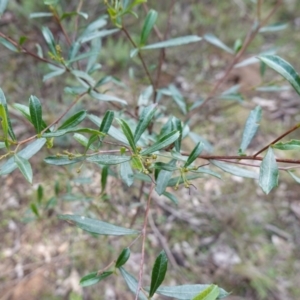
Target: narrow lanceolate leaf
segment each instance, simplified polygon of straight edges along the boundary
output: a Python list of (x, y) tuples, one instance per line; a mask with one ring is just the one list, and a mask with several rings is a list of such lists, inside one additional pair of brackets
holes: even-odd
[(31, 183), (32, 183), (32, 179), (33, 175), (31, 166), (28, 160), (17, 154), (15, 154), (14, 157), (15, 162), (20, 171), (28, 182)]
[(292, 178), (298, 183), (300, 184), (300, 178), (294, 174), (294, 170), (289, 170), (287, 171)]
[[(157, 291), (155, 292), (161, 295), (176, 299), (184, 300), (188, 300), (191, 299), (196, 296), (210, 286), (209, 284), (196, 284), (194, 285), (190, 285), (170, 286), (171, 287), (163, 286), (159, 287)], [(224, 289), (220, 288), (219, 289), (219, 295), (217, 299), (221, 299), (227, 297), (229, 294)]]
[[(162, 170), (161, 170), (158, 175), (156, 182), (156, 192), (160, 195), (164, 193), (167, 187), (172, 176), (172, 171)], [(172, 167), (176, 167), (176, 160), (172, 160), (168, 165), (172, 168)]]
[(294, 140), (294, 139), (287, 142), (280, 142), (273, 145), (272, 144), (272, 148), (278, 149), (281, 150), (300, 150), (300, 140)]
[(142, 46), (146, 44), (147, 40), (152, 29), (157, 19), (157, 13), (155, 10), (151, 9), (148, 13), (147, 15), (142, 29), (140, 41), (140, 45)]
[(81, 132), (90, 134), (94, 134), (100, 136), (104, 136), (102, 135), (104, 134), (97, 130), (89, 128), (83, 128), (69, 127), (69, 128), (58, 130), (54, 132), (47, 132), (43, 134), (42, 133), (42, 137), (49, 138), (53, 137), (57, 137), (62, 136), (69, 133), (79, 133)]
[(247, 148), (255, 135), (259, 126), (259, 123), (261, 119), (261, 114), (262, 110), (260, 106), (258, 106), (253, 110), (251, 111), (247, 120), (245, 126), (239, 151), (240, 153), (244, 153), (244, 152)]
[[(29, 159), (33, 156), (43, 147), (46, 142), (46, 139), (40, 138), (42, 139), (38, 139), (30, 144), (25, 148), (18, 152), (18, 155), (28, 160)], [(1, 166), (0, 167), (0, 175), (3, 175), (11, 173), (11, 172), (17, 168), (17, 166), (15, 162), (13, 157), (9, 159)]]
[(231, 54), (235, 53), (234, 52), (233, 50), (226, 45), (219, 39), (214, 35), (212, 34), (205, 34), (203, 37), (206, 41), (215, 46)]
[(260, 166), (259, 180), (259, 184), (264, 192), (267, 194), (275, 187), (278, 185), (278, 181), (279, 173), (277, 163), (272, 148), (270, 147), (267, 152)]
[(127, 121), (121, 120), (123, 119), (118, 119), (119, 124), (120, 123), (122, 130), (128, 141), (128, 142), (132, 149), (134, 153), (137, 153), (136, 144), (134, 138), (134, 137), (131, 130), (129, 126), (126, 122)]
[(188, 36), (180, 37), (164, 41), (149, 45), (140, 48), (143, 50), (157, 49), (161, 48), (165, 48), (183, 45), (195, 42), (202, 40), (202, 38), (198, 36), (194, 35), (190, 35), (192, 36)]
[(50, 28), (45, 27), (42, 27), (42, 33), (51, 53), (56, 54), (57, 54), (55, 41), (52, 33), (49, 29)]
[(165, 148), (173, 143), (179, 138), (180, 134), (179, 132), (175, 130), (170, 133), (165, 135), (162, 137), (155, 143), (151, 146), (141, 152), (142, 155), (147, 155), (162, 149)]
[(120, 173), (121, 179), (125, 182), (127, 186), (131, 186), (133, 184), (134, 180), (134, 174), (130, 164), (129, 161), (127, 161), (120, 164)]
[(164, 196), (171, 200), (174, 204), (178, 205), (178, 200), (176, 196), (175, 195), (165, 191), (163, 194)]
[(218, 297), (220, 293), (218, 286), (211, 284), (213, 285), (211, 285), (194, 297), (193, 298), (192, 300), (214, 300), (218, 299)]
[(299, 95), (300, 95), (300, 79), (299, 75), (291, 65), (280, 57), (275, 55), (262, 55), (264, 56), (259, 56), (258, 58), (271, 68), (273, 69), (286, 79), (292, 86)]
[(215, 160), (210, 160), (211, 163), (224, 171), (233, 175), (241, 177), (252, 178), (256, 179), (258, 178), (258, 174), (255, 172), (239, 167), (236, 166), (232, 164), (219, 161)]
[(166, 271), (167, 271), (168, 259), (164, 250), (157, 257), (152, 270), (151, 281), (149, 295), (149, 297), (152, 297), (156, 291), (163, 281), (165, 277)]
[(34, 96), (30, 96), (29, 101), (29, 106), (30, 114), (32, 122), (38, 134), (42, 131), (43, 126), (42, 123), (43, 123), (42, 118), (42, 109), (41, 104), (38, 98)]
[(88, 161), (100, 164), (107, 165), (112, 165), (119, 164), (130, 161), (131, 160), (131, 156), (126, 156), (108, 155), (94, 155), (89, 157), (88, 156), (87, 161)]
[(91, 233), (102, 235), (111, 235), (115, 236), (130, 235), (134, 235), (139, 233), (138, 231), (122, 227), (116, 226), (112, 224), (89, 218), (83, 216), (75, 215), (59, 215), (60, 219), (74, 222), (78, 227), (82, 229)]
[(174, 117), (172, 119), (172, 125), (175, 130), (179, 131), (180, 135), (178, 139), (175, 142), (175, 150), (178, 152), (180, 152), (181, 148), (181, 144), (182, 136), (183, 129), (181, 121), (178, 118)]
[(107, 182), (108, 174), (108, 167), (107, 165), (102, 168), (101, 177), (101, 192), (104, 193), (105, 191), (106, 186)]
[(8, 49), (14, 52), (18, 52), (19, 51), (17, 47), (13, 44), (7, 40), (1, 37), (0, 38), (0, 44), (1, 44), (7, 48)]
[(80, 284), (83, 288), (84, 287), (90, 286), (96, 284), (109, 276), (113, 274), (113, 271), (106, 271), (98, 275), (98, 272), (94, 272), (87, 275), (86, 275), (80, 279)]
[(158, 163), (156, 163), (152, 166), (156, 169), (168, 171), (170, 171), (170, 172), (178, 170), (178, 166), (177, 168), (174, 164), (170, 163), (156, 162)]
[(4, 94), (1, 88), (0, 89), (0, 115), (1, 123), (4, 135), (4, 138), (7, 139), (7, 134), (10, 136), (13, 141), (17, 140), (13, 131), (9, 116), (8, 111), (6, 99)]
[(67, 165), (74, 164), (80, 162), (81, 162), (86, 159), (86, 158), (82, 156), (78, 157), (71, 157), (73, 158), (66, 156), (50, 156), (44, 159), (44, 160), (47, 164), (59, 166), (62, 165)]
[(191, 165), (198, 157), (202, 151), (204, 147), (203, 144), (204, 143), (198, 142), (197, 144), (189, 156), (185, 164), (184, 163), (184, 167), (187, 167)]
[(155, 113), (156, 104), (155, 106), (154, 104), (144, 108), (144, 109), (140, 117), (140, 119), (135, 130), (134, 135), (134, 142), (137, 143), (141, 136), (147, 128), (153, 117)]
[(59, 130), (70, 128), (74, 127), (80, 124), (85, 118), (87, 114), (88, 113), (84, 110), (76, 113), (65, 121), (58, 129)]
[(130, 256), (130, 250), (129, 248), (125, 248), (121, 253), (118, 258), (115, 264), (115, 267), (118, 268), (122, 267), (128, 260)]
[[(120, 267), (119, 269), (123, 278), (125, 281), (130, 291), (135, 295), (137, 291), (138, 286), (138, 282), (136, 278), (125, 270), (123, 267)], [(148, 299), (140, 290), (139, 295), (139, 300), (146, 300)]]
[(99, 131), (105, 134), (107, 134), (110, 128), (114, 118), (114, 112), (109, 110), (109, 111), (106, 112), (104, 117), (100, 125)]

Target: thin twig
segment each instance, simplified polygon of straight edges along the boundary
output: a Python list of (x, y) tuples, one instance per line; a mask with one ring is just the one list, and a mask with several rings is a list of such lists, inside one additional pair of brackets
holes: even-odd
[[(264, 157), (252, 156), (229, 156), (223, 155), (225, 156), (204, 155), (199, 155), (198, 158), (208, 160), (248, 160), (261, 161), (265, 158)], [(276, 161), (279, 162), (283, 163), (300, 164), (300, 159), (287, 159), (277, 158)], [(185, 156), (189, 156), (191, 154), (187, 152), (181, 152), (181, 155)]]
[[(142, 181), (140, 186), (138, 198), (138, 202), (141, 203), (142, 195), (143, 197), (143, 192), (145, 184), (145, 183), (146, 182)], [(137, 217), (140, 213), (141, 209), (141, 207), (140, 205), (137, 209), (137, 210), (131, 221), (130, 226), (130, 228), (135, 224)]]
[[(153, 101), (153, 103), (156, 103), (157, 94), (157, 90), (161, 74), (162, 66), (165, 59), (165, 48), (162, 48), (160, 52), (158, 68), (157, 67), (157, 72), (154, 90)], [(168, 12), (167, 26), (165, 31), (163, 39), (166, 40), (170, 29), (172, 13), (174, 8), (175, 2), (175, 0), (173, 0), (170, 6), (170, 8)]]
[(292, 132), (296, 130), (300, 127), (300, 123), (296, 125), (278, 137), (270, 143), (254, 154), (253, 157), (255, 157), (267, 149), (272, 145), (274, 144)]
[[(87, 94), (87, 92), (84, 92), (76, 97), (75, 99), (61, 115), (54, 121), (44, 129), (43, 130), (41, 133), (41, 134), (45, 133), (48, 129), (60, 122), (61, 119), (70, 111), (72, 107), (76, 105), (76, 104), (83, 96)], [(18, 142), (18, 146), (19, 146), (32, 140), (36, 138), (38, 136), (36, 135), (33, 136), (22, 141)]]
[(154, 221), (151, 212), (149, 214), (149, 224), (152, 230), (159, 240), (162, 247), (166, 253), (168, 259), (173, 267), (173, 268), (177, 269), (178, 267), (178, 265), (166, 241), (165, 237), (161, 234)]
[(144, 263), (145, 257), (145, 249), (146, 235), (146, 231), (148, 222), (148, 218), (150, 207), (152, 195), (155, 185), (152, 183), (149, 194), (147, 202), (147, 205), (145, 213), (144, 222), (142, 232), (143, 239), (142, 242), (142, 248), (140, 265), (140, 269), (138, 283), (135, 299), (136, 300), (140, 299), (139, 298), (139, 294), (142, 286), (143, 270)]
[[(138, 55), (138, 56), (141, 62), (147, 76), (150, 82), (153, 87), (154, 89), (155, 87), (155, 85), (149, 71), (147, 67), (144, 59), (142, 55), (139, 50)], [(130, 42), (133, 46), (133, 47), (137, 48), (137, 46), (131, 37), (129, 33), (125, 27), (122, 27), (122, 30), (125, 34)]]
[(233, 59), (225, 71), (224, 75), (218, 80), (211, 91), (206, 98), (197, 108), (193, 110), (188, 114), (187, 118), (189, 118), (195, 114), (200, 110), (211, 100), (218, 90), (219, 88), (224, 82), (229, 75), (231, 71), (235, 65), (239, 60), (245, 52), (250, 44), (254, 39), (258, 33), (261, 28), (265, 25), (278, 9), (282, 2), (282, 0), (278, 0), (274, 7), (273, 8), (270, 12), (259, 24), (254, 24), (256, 25), (254, 29), (251, 29), (247, 35), (244, 42), (242, 47), (239, 52), (235, 55)]

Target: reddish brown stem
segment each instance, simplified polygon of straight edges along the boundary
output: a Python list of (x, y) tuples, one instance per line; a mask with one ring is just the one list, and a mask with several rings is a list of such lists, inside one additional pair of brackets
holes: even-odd
[(145, 257), (145, 249), (146, 235), (146, 231), (148, 223), (148, 218), (150, 207), (152, 195), (153, 189), (154, 191), (155, 184), (152, 183), (149, 194), (147, 202), (147, 205), (145, 213), (143, 226), (142, 233), (143, 238), (142, 243), (142, 248), (140, 265), (140, 269), (138, 283), (135, 300), (138, 300), (139, 298), (139, 294), (142, 286), (143, 270), (144, 263)]
[(253, 155), (253, 157), (255, 157), (261, 153), (269, 148), (269, 147), (277, 142), (292, 132), (296, 130), (300, 127), (300, 123), (298, 124), (284, 133), (267, 145)]
[(188, 114), (188, 118), (189, 118), (198, 112), (205, 105), (211, 100), (218, 90), (219, 88), (224, 82), (228, 76), (235, 65), (239, 60), (245, 52), (250, 44), (254, 39), (259, 31), (269, 20), (274, 14), (275, 13), (282, 2), (282, 0), (278, 0), (274, 7), (273, 8), (270, 12), (260, 23), (256, 25), (254, 29), (251, 29), (246, 37), (242, 47), (240, 50), (234, 57), (230, 64), (225, 71), (224, 75), (218, 80), (211, 91), (203, 102), (197, 108), (193, 110)]

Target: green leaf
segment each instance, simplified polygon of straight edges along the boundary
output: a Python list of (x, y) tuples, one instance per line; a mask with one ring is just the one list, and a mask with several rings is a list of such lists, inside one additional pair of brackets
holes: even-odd
[(11, 123), (8, 112), (7, 102), (4, 94), (1, 88), (0, 89), (0, 116), (2, 127), (4, 134), (5, 139), (7, 139), (7, 134), (10, 136), (13, 141), (16, 141), (16, 139)]
[(294, 174), (294, 170), (289, 170), (287, 171), (292, 178), (298, 183), (300, 184), (300, 178)]
[[(113, 126), (111, 126), (108, 132), (109, 135), (113, 138), (127, 145), (129, 145), (128, 141), (126, 137), (123, 133)], [(101, 124), (101, 119), (98, 117), (94, 115), (88, 115), (88, 117), (92, 122), (98, 126), (102, 125)]]
[(151, 146), (141, 152), (141, 155), (147, 155), (157, 151), (166, 147), (173, 143), (179, 138), (180, 134), (178, 131), (175, 130), (170, 133), (167, 134), (162, 137), (155, 143)]
[(43, 199), (43, 189), (42, 185), (39, 185), (37, 191), (37, 200), (38, 204), (42, 204), (41, 203)]
[(115, 267), (118, 268), (122, 267), (128, 260), (130, 256), (130, 250), (129, 248), (125, 248), (121, 253), (118, 258), (115, 264)]
[(139, 233), (138, 231), (117, 226), (104, 222), (94, 219), (88, 218), (83, 216), (75, 215), (59, 215), (59, 219), (76, 222), (74, 223), (80, 228), (91, 233), (102, 235), (122, 236), (123, 235), (134, 235)]
[(259, 56), (258, 58), (271, 68), (273, 69), (286, 79), (292, 86), (299, 95), (300, 95), (300, 79), (299, 75), (289, 63), (281, 58), (281, 57), (274, 55), (265, 55), (263, 56)]
[(58, 166), (63, 165), (75, 164), (76, 163), (81, 162), (87, 158), (83, 156), (78, 157), (70, 158), (67, 156), (50, 156), (44, 159), (44, 160), (47, 164), (54, 165)]
[[(89, 144), (90, 139), (88, 139), (84, 136), (82, 134), (76, 133), (73, 136), (73, 138), (86, 148), (87, 148), (88, 144)], [(87, 149), (96, 150), (96, 147), (95, 147), (91, 145)]]
[(165, 94), (171, 96), (172, 98), (178, 106), (182, 112), (184, 114), (188, 113), (187, 112), (186, 102), (185, 101), (179, 90), (177, 89), (175, 85), (171, 84), (170, 84), (166, 90), (162, 90), (163, 94)]
[(258, 174), (252, 171), (239, 167), (238, 167), (233, 164), (223, 162), (215, 160), (210, 160), (210, 161), (212, 164), (226, 172), (236, 176), (250, 178), (258, 179)]
[(199, 141), (193, 150), (190, 154), (187, 160), (184, 165), (184, 167), (187, 167), (191, 165), (198, 157), (203, 150), (204, 146), (203, 148), (203, 143), (200, 142)]
[[(28, 160), (29, 159), (33, 156), (43, 147), (46, 142), (46, 139), (41, 138), (31, 143), (25, 148), (18, 152), (18, 155)], [(17, 168), (17, 166), (15, 162), (13, 157), (9, 158), (4, 164), (0, 166), (0, 175), (5, 175), (10, 173)]]
[(195, 172), (196, 173), (202, 173), (210, 175), (220, 179), (222, 178), (221, 175), (209, 169), (202, 167), (198, 168)]
[(166, 271), (167, 271), (168, 259), (164, 250), (157, 257), (152, 270), (151, 281), (149, 295), (149, 297), (152, 297), (156, 291), (163, 281), (165, 277)]
[(1, 37), (0, 38), (0, 44), (1, 44), (7, 48), (8, 49), (14, 52), (18, 52), (19, 50), (16, 46), (7, 40)]
[(83, 12), (80, 12), (74, 11), (72, 12), (66, 12), (61, 15), (60, 19), (61, 21), (67, 18), (75, 16), (81, 16), (85, 19), (88, 19), (88, 14)]
[(134, 180), (134, 174), (130, 164), (127, 160), (126, 162), (121, 163), (120, 168), (120, 175), (122, 179), (126, 184), (126, 185), (130, 187), (133, 184)]
[(99, 131), (100, 131), (105, 134), (107, 134), (108, 133), (114, 118), (114, 112), (109, 110), (109, 111), (106, 112), (104, 117), (100, 125)]
[(172, 121), (173, 129), (178, 130), (180, 134), (179, 138), (175, 141), (175, 150), (179, 153), (181, 149), (182, 131), (183, 133), (182, 123), (178, 118), (174, 117), (173, 116)]
[(218, 297), (220, 293), (218, 286), (211, 284), (213, 285), (208, 286), (205, 290), (201, 292), (192, 299), (193, 300), (214, 300), (218, 299)]
[(29, 16), (30, 19), (35, 18), (51, 17), (53, 16), (53, 14), (48, 12), (37, 12), (35, 13), (31, 13)]
[(129, 126), (126, 122), (127, 121), (121, 120), (123, 119), (118, 119), (119, 124), (120, 123), (122, 130), (128, 141), (128, 142), (132, 149), (135, 154), (137, 153), (136, 144), (134, 138), (134, 137), (131, 130)]
[(16, 164), (20, 171), (28, 182), (31, 183), (32, 183), (32, 179), (33, 175), (31, 166), (28, 160), (17, 154), (14, 155), (14, 160)]
[(101, 38), (105, 37), (109, 35), (111, 35), (118, 32), (120, 30), (118, 29), (107, 29), (109, 30), (104, 30), (92, 32), (87, 34), (78, 40), (82, 43), (85, 43), (90, 41), (96, 38)]
[(156, 169), (168, 171), (170, 171), (170, 172), (178, 170), (178, 166), (177, 168), (174, 164), (171, 163), (173, 162), (169, 163), (158, 162), (154, 163), (153, 167)]
[[(121, 274), (125, 281), (129, 289), (132, 293), (136, 294), (138, 286), (138, 282), (136, 278), (129, 273), (122, 267), (119, 268)], [(148, 298), (141, 292), (139, 292), (139, 299), (142, 300), (147, 300)]]
[(74, 127), (81, 123), (85, 118), (87, 114), (87, 112), (88, 111), (84, 110), (76, 113), (65, 121), (58, 129), (59, 130), (70, 128)]
[(260, 28), (259, 32), (261, 33), (270, 32), (275, 32), (283, 30), (287, 28), (288, 26), (288, 24), (284, 23), (276, 23), (274, 24)]
[(127, 162), (131, 160), (131, 156), (126, 156), (108, 155), (92, 155), (94, 156), (87, 157), (87, 161), (105, 165), (110, 165), (121, 164), (125, 162)]
[(64, 68), (56, 68), (58, 69), (54, 71), (47, 74), (43, 76), (43, 82), (44, 82), (54, 77), (64, 74), (66, 71), (66, 69)]
[[(155, 292), (161, 295), (176, 299), (185, 300), (189, 300), (191, 299), (203, 291), (211, 285), (207, 284), (196, 284), (194, 285), (190, 285), (170, 286), (171, 287), (163, 286), (159, 287), (157, 291)], [(219, 295), (217, 299), (221, 299), (226, 297), (230, 294), (224, 290), (220, 288), (219, 289)]]
[(140, 48), (143, 50), (157, 49), (162, 48), (166, 48), (170, 47), (179, 46), (195, 42), (202, 40), (202, 38), (198, 36), (194, 35), (190, 35), (192, 36), (187, 36), (175, 38), (168, 40), (160, 42), (142, 47)]
[(157, 13), (155, 10), (151, 9), (148, 13), (145, 20), (141, 33), (140, 41), (140, 45), (142, 46), (146, 44), (147, 40), (152, 29), (157, 19)]
[(30, 206), (31, 210), (37, 218), (38, 216), (39, 218), (39, 213), (37, 205), (35, 203), (31, 203)]
[(120, 103), (124, 105), (127, 105), (127, 102), (124, 100), (114, 96), (105, 94), (101, 94), (96, 92), (92, 90), (89, 94), (90, 94), (90, 96), (98, 100), (103, 101), (108, 101), (116, 102)]
[(0, 16), (3, 14), (6, 9), (7, 5), (9, 0), (1, 0), (0, 3)]
[(83, 288), (84, 287), (90, 286), (96, 284), (109, 276), (113, 274), (113, 271), (106, 271), (98, 275), (98, 272), (94, 272), (87, 275), (86, 275), (80, 279), (80, 284)]
[(41, 124), (43, 123), (42, 118), (42, 109), (41, 104), (38, 98), (34, 96), (30, 96), (29, 100), (29, 104), (30, 116), (33, 124), (38, 134), (41, 133), (43, 125)]
[(214, 35), (212, 34), (205, 34), (202, 38), (211, 44), (231, 54), (234, 54), (234, 51), (226, 45), (219, 39)]
[(146, 130), (152, 119), (155, 113), (156, 109), (156, 105), (154, 104), (144, 108), (144, 109), (141, 115), (138, 123), (134, 133), (134, 142), (137, 143), (145, 130)]
[(264, 158), (260, 166), (259, 180), (259, 184), (264, 192), (267, 194), (275, 187), (278, 185), (278, 181), (279, 173), (277, 164), (276, 159), (274, 155), (274, 153), (271, 147), (269, 147), (267, 153)]
[(70, 128), (69, 128), (58, 130), (54, 132), (48, 132), (43, 134), (42, 137), (49, 138), (62, 136), (69, 133), (79, 133), (81, 132), (91, 134), (95, 134), (99, 136), (104, 136), (102, 135), (104, 134), (97, 130), (89, 128), (77, 128), (72, 127)]
[[(158, 194), (161, 195), (164, 193), (167, 187), (172, 176), (172, 171), (161, 170), (158, 175), (156, 182), (156, 187), (155, 189)], [(171, 167), (175, 167), (176, 165), (176, 161), (175, 159), (168, 163)]]
[(106, 186), (107, 182), (108, 172), (108, 167), (107, 165), (102, 168), (101, 177), (101, 192), (104, 193), (105, 191)]
[(4, 142), (0, 142), (0, 149), (2, 149), (6, 147)]
[(245, 126), (243, 133), (242, 140), (239, 152), (245, 153), (244, 152), (247, 148), (255, 135), (259, 126), (259, 123), (261, 119), (261, 116), (262, 110), (260, 106), (257, 106), (256, 108), (251, 111), (247, 120)]
[(300, 140), (294, 140), (294, 139), (287, 142), (279, 142), (273, 145), (272, 144), (272, 148), (278, 149), (281, 150), (300, 150)]
[(178, 200), (175, 195), (171, 194), (171, 193), (165, 191), (163, 194), (164, 196), (171, 200), (174, 204), (178, 205)]
[(51, 53), (55, 55), (57, 55), (56, 46), (56, 44), (52, 33), (49, 29), (49, 28), (43, 26), (42, 29), (42, 33), (47, 44)]

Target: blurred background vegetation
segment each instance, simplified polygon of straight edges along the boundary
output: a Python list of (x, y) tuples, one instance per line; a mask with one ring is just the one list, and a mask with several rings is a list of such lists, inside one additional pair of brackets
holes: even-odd
[[(300, 219), (299, 186), (283, 172), (279, 187), (266, 197), (253, 180), (227, 176), (220, 180), (213, 178), (199, 180), (196, 184), (197, 190), (178, 190), (179, 205), (175, 205), (166, 199), (157, 198), (150, 217), (149, 237), (147, 241), (146, 274), (150, 274), (152, 260), (163, 248), (168, 251), (170, 263), (166, 283), (172, 284), (197, 283), (215, 283), (232, 293), (231, 299), (300, 299)], [(34, 185), (30, 186), (17, 171), (0, 179), (0, 300), (12, 299), (132, 299), (121, 279), (114, 278), (88, 288), (79, 287), (79, 279), (87, 273), (104, 268), (131, 242), (128, 238), (94, 237), (58, 220), (56, 214), (89, 212), (100, 219), (138, 228), (142, 223), (142, 216), (134, 217), (145, 199), (140, 204), (140, 186), (128, 190), (115, 176), (110, 176), (105, 190), (101, 190), (101, 169), (83, 168), (79, 175), (74, 168), (54, 168), (41, 162), (46, 153), (40, 153), (34, 160)], [(195, 130), (213, 146), (216, 154), (235, 155), (240, 142), (244, 123), (249, 111), (259, 104), (264, 110), (259, 133), (251, 145), (253, 153), (299, 121), (299, 98), (290, 88), (282, 88), (276, 92), (260, 92), (256, 88), (274, 82), (281, 86), (287, 86), (275, 72), (268, 70), (262, 79), (258, 63), (234, 69), (222, 91), (238, 83), (244, 101), (213, 99), (194, 120)], [(170, 23), (169, 37), (193, 34), (201, 36), (211, 32), (231, 48), (237, 39), (243, 39), (251, 27), (255, 16), (255, 0), (207, 1), (176, 1)], [(73, 98), (64, 92), (64, 86), (75, 84), (68, 75), (43, 82), (42, 78), (48, 71), (47, 65), (39, 63), (29, 56), (14, 53), (0, 45), (0, 85), (11, 104), (16, 102), (26, 104), (30, 95), (35, 95), (41, 99), (47, 121), (51, 121)], [(172, 83), (178, 88), (189, 104), (204, 98), (230, 62), (231, 55), (203, 41), (199, 43), (168, 49), (159, 87), (165, 87)], [(129, 59), (130, 46), (121, 32), (104, 39), (99, 61), (103, 65), (98, 76), (113, 75), (127, 86), (113, 86), (114, 92), (134, 105), (140, 93), (148, 84), (138, 59)], [(300, 20), (300, 8), (297, 0), (284, 0), (283, 5), (269, 22), (286, 24), (284, 30), (258, 34), (242, 60), (266, 51), (275, 51), (299, 70)], [(29, 13), (45, 11), (46, 7), (41, 2), (12, 0), (0, 23), (0, 31), (17, 40), (22, 36), (27, 36), (25, 47), (36, 52), (36, 43), (45, 48), (40, 29), (43, 24), (49, 26), (60, 44), (66, 43), (59, 27), (50, 19), (29, 19)], [(148, 1), (148, 6), (159, 12), (157, 26), (163, 33), (168, 23), (168, 12), (172, 1)], [(111, 105), (86, 98), (75, 110), (84, 109), (101, 116)], [(82, 4), (91, 21), (106, 12), (100, 1), (91, 0)], [(139, 32), (146, 12), (140, 6), (139, 19), (128, 17), (126, 26), (131, 33)], [(16, 133), (20, 136), (30, 136), (28, 125), (19, 114), (11, 110), (13, 121), (18, 123)], [(138, 273), (141, 247), (135, 244), (128, 264), (132, 272)], [(64, 137), (48, 153), (79, 147)], [(159, 53), (147, 52), (146, 62), (155, 70)], [(61, 0), (66, 11), (76, 11), (77, 1)], [(177, 116), (183, 117), (169, 99), (163, 104)], [(73, 24), (70, 18), (64, 21), (65, 29), (72, 34)], [(276, 1), (264, 1), (263, 14), (268, 11)], [(193, 148), (195, 142), (191, 140), (184, 146), (189, 150)], [(32, 203), (38, 207), (38, 215), (33, 214)], [(296, 131), (290, 138), (298, 136)], [(292, 152), (291, 157), (300, 155)]]

